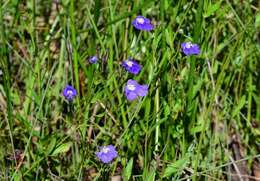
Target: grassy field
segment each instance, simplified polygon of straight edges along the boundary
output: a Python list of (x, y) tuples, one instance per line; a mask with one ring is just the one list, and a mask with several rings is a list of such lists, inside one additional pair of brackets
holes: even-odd
[[(260, 2), (256, 0), (164, 0), (158, 1), (94, 0), (1, 0), (0, 15), (0, 180), (114, 180), (204, 180), (260, 180)], [(148, 94), (133, 101), (128, 101), (124, 93), (126, 83), (130, 78), (148, 86)], [(114, 145), (119, 154), (110, 164), (103, 164), (96, 155), (101, 146)], [(138, 14), (149, 18), (154, 26), (153, 31), (141, 31), (133, 28), (132, 21)], [(138, 75), (129, 74), (121, 65), (122, 61), (130, 57), (135, 59), (143, 68)], [(200, 55), (185, 56), (181, 49), (181, 43), (190, 41), (198, 44), (201, 51)], [(73, 101), (67, 101), (61, 93), (67, 84), (73, 86), (78, 93)], [(96, 64), (89, 63), (88, 58), (95, 55), (100, 59)]]

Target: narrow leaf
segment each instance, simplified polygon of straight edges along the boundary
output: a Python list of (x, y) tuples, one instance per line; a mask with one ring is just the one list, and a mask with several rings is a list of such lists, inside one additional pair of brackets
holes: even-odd
[(68, 143), (65, 143), (59, 146), (53, 151), (52, 156), (55, 156), (60, 153), (66, 153), (68, 150), (69, 152), (69, 150), (72, 145), (72, 143), (70, 142), (66, 142)]
[(123, 172), (123, 176), (124, 180), (128, 181), (130, 179), (132, 172), (133, 162), (133, 158), (131, 158), (124, 170)]
[(175, 162), (168, 165), (164, 173), (163, 177), (168, 177), (182, 170), (183, 170), (186, 165), (188, 161), (187, 157), (184, 158), (179, 160), (178, 160)]
[(48, 156), (51, 152), (52, 154), (53, 149), (55, 148), (56, 142), (56, 138), (52, 138), (49, 144), (48, 145), (47, 150), (47, 154)]
[(220, 1), (212, 5), (208, 6), (208, 7), (205, 14), (204, 15), (205, 18), (211, 16), (212, 15), (219, 9), (222, 2), (223, 1)]
[(243, 97), (241, 98), (240, 99), (237, 106), (235, 107), (232, 113), (232, 117), (235, 117), (240, 111), (244, 106), (246, 102), (246, 100), (245, 96), (241, 96)]

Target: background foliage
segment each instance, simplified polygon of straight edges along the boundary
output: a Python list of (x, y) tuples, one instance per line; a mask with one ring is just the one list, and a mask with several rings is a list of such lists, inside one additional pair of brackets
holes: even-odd
[[(260, 54), (259, 35), (260, 21), (259, 2), (252, 0), (215, 0), (191, 1), (181, 0), (173, 1), (167, 0), (155, 1), (77, 0), (27, 0), (2, 0), (0, 10), (0, 63), (0, 173), (1, 180), (108, 180), (118, 175), (127, 180), (152, 180), (159, 179), (186, 180), (190, 178), (201, 180), (218, 180), (245, 179), (259, 176), (260, 74)], [(131, 78), (149, 86), (149, 93), (145, 98), (129, 103), (123, 93), (125, 82)], [(110, 165), (102, 165), (94, 155), (100, 145), (115, 144), (120, 156)], [(150, 18), (155, 27), (154, 32), (137, 32), (130, 23), (139, 14)], [(126, 73), (119, 63), (129, 57), (136, 58), (143, 67), (142, 72), (136, 77)], [(180, 50), (180, 42), (191, 41), (199, 44), (202, 52), (199, 56), (185, 57)], [(60, 94), (67, 83), (73, 85), (80, 94), (72, 104), (68, 104)], [(96, 54), (100, 59), (98, 64), (89, 64), (86, 58)]]

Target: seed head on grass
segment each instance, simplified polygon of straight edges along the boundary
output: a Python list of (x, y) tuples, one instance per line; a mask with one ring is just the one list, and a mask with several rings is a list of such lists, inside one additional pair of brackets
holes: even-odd
[(66, 100), (71, 101), (72, 101), (75, 96), (77, 95), (77, 91), (71, 86), (70, 85), (66, 85), (66, 86), (63, 90), (63, 95)]
[(93, 64), (97, 63), (98, 59), (98, 57), (96, 56), (91, 56), (91, 58), (90, 56), (88, 60), (89, 62), (89, 63)]
[(106, 164), (111, 162), (112, 160), (118, 156), (118, 154), (114, 146), (113, 145), (110, 145), (106, 146), (100, 147), (100, 151), (98, 152), (96, 152), (96, 156), (98, 157), (100, 161)]
[(190, 55), (196, 55), (200, 54), (200, 49), (198, 45), (197, 44), (193, 44), (190, 42), (185, 42), (181, 44), (182, 51), (185, 55), (189, 56)]
[(131, 79), (127, 81), (127, 86), (126, 84), (124, 92), (127, 99), (127, 100), (132, 101), (138, 98), (139, 97), (143, 97), (147, 95), (148, 91), (148, 86), (146, 85), (140, 85), (137, 81), (133, 80), (132, 81)]
[(129, 59), (123, 61), (121, 65), (125, 68), (125, 70), (131, 73), (136, 75), (140, 72), (141, 68), (141, 67), (134, 59), (130, 58), (127, 58)]
[(154, 29), (154, 27), (151, 23), (149, 19), (139, 15), (132, 21), (132, 24), (135, 28), (139, 30), (150, 31)]

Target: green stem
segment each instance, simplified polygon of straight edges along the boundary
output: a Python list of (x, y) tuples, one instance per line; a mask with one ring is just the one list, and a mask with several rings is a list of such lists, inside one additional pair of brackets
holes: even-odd
[[(72, 40), (73, 54), (73, 66), (75, 82), (77, 92), (80, 93), (79, 79), (78, 62), (78, 56), (77, 47), (76, 34), (75, 27), (74, 10), (74, 0), (71, 0), (70, 3), (70, 17), (71, 23), (70, 21), (71, 35)], [(79, 96), (78, 95), (76, 99), (77, 103), (77, 107), (80, 108)]]
[(156, 116), (156, 123), (157, 127), (156, 125), (155, 136), (155, 155), (159, 150), (159, 123), (158, 125), (159, 121), (159, 110), (160, 112), (159, 108), (160, 109), (159, 105), (160, 107), (159, 96), (159, 87), (158, 89), (159, 85), (158, 87), (159, 84), (159, 80), (157, 80), (156, 84), (157, 90), (156, 88), (155, 100)]
[(128, 122), (126, 116), (125, 110), (123, 105), (122, 104), (122, 100), (120, 95), (120, 91), (118, 90), (120, 90), (117, 83), (116, 79), (114, 77), (113, 75), (113, 80), (115, 87), (117, 96), (119, 103), (120, 106), (121, 104), (120, 109), (123, 121), (123, 125), (126, 130), (128, 127)]
[[(112, 24), (111, 27), (112, 34), (112, 38), (114, 43), (114, 46), (116, 54), (116, 58), (119, 59), (119, 54), (117, 42), (116, 35), (116, 28), (114, 24)], [(113, 12), (111, 0), (109, 0), (109, 4), (110, 16), (112, 22), (114, 19), (114, 14)]]
[[(188, 81), (188, 88), (189, 86), (188, 91), (188, 109), (190, 109), (193, 101), (193, 88), (195, 73), (195, 59), (196, 58), (192, 57), (189, 59), (190, 63), (190, 67)], [(192, 112), (192, 110), (188, 110), (188, 113)]]
[(248, 82), (248, 103), (247, 118), (247, 127), (250, 128), (251, 128), (251, 114), (252, 102), (252, 98), (253, 86), (252, 88), (253, 82), (252, 74), (253, 66), (252, 59), (250, 59), (249, 62), (249, 69), (250, 67)]
[(86, 6), (87, 14), (90, 21), (94, 29), (96, 35), (103, 51), (105, 52), (106, 49), (100, 35), (96, 25), (92, 17), (89, 9), (88, 6)]

